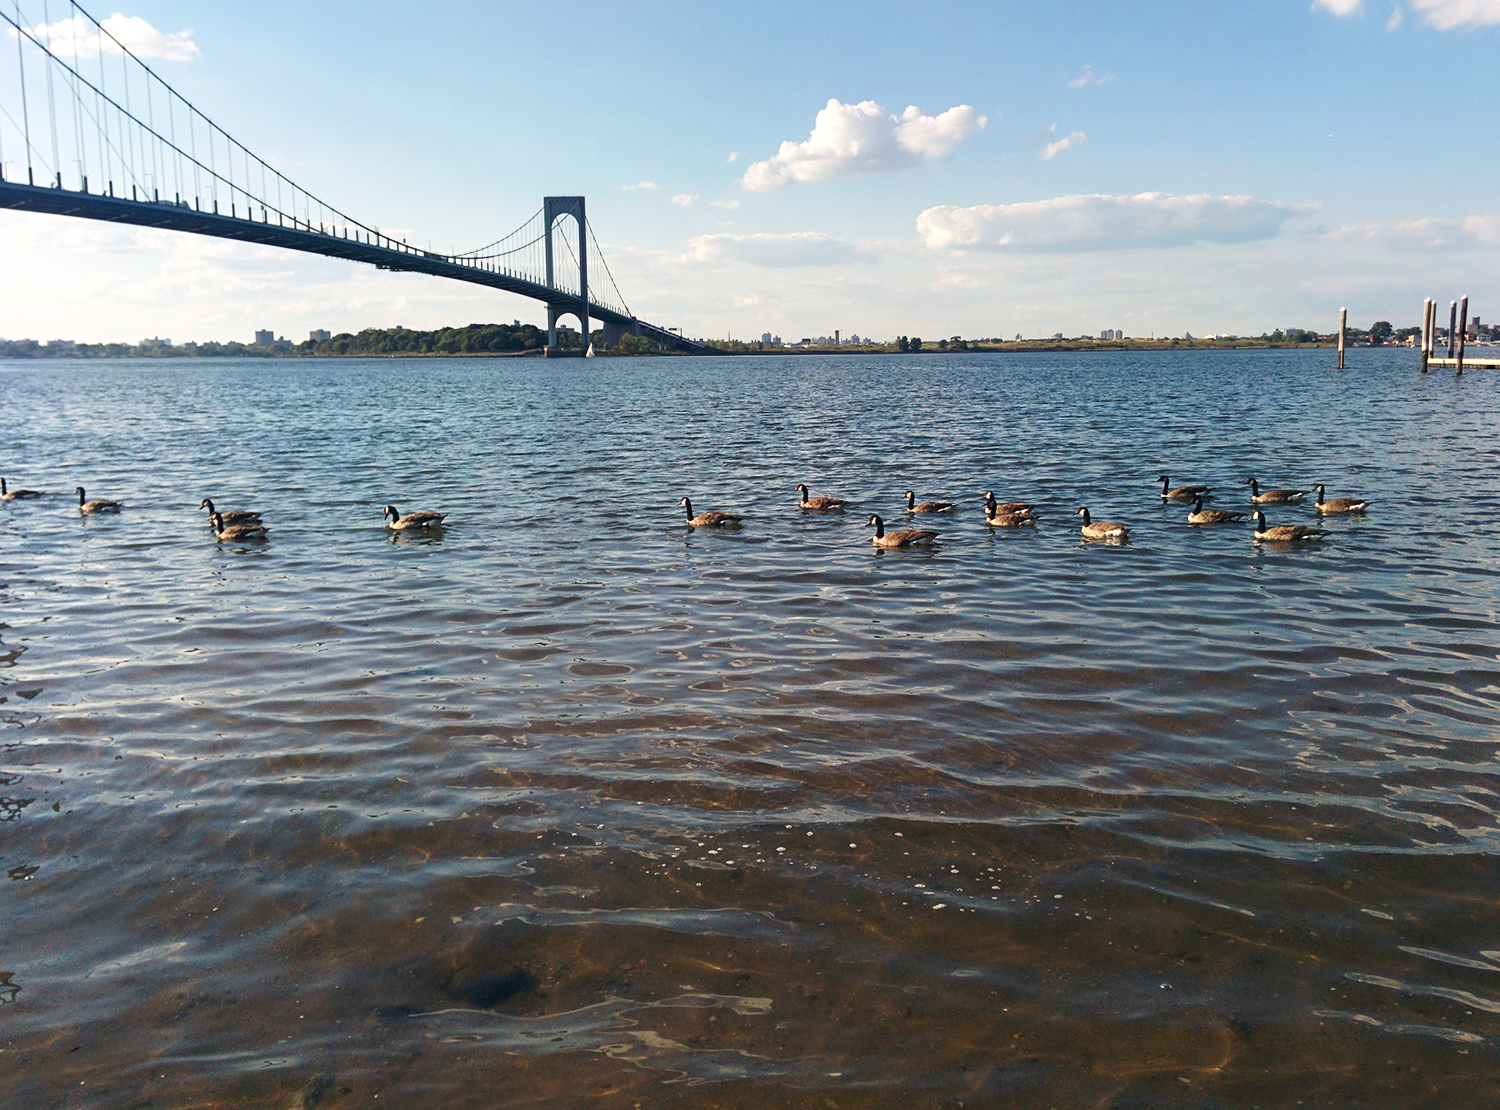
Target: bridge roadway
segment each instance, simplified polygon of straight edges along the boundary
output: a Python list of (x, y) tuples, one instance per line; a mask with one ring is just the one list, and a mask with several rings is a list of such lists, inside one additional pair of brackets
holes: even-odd
[[(580, 302), (576, 295), (516, 276), (454, 261), (450, 256), (424, 251), (379, 235), (376, 242), (348, 238), (325, 231), (203, 211), (172, 201), (141, 201), (67, 190), (0, 181), (0, 208), (68, 216), (173, 230), (279, 247), (370, 264), (386, 270), (415, 272), (483, 285), (555, 305), (560, 312), (574, 312)], [(671, 347), (701, 349), (706, 345), (591, 301), (588, 314), (625, 334), (641, 335)]]

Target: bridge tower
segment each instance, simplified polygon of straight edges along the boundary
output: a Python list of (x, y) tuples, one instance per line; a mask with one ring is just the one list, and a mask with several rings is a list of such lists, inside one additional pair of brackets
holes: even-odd
[[(572, 313), (579, 319), (581, 334), (581, 355), (587, 351), (591, 333), (589, 311), (587, 259), (587, 228), (584, 196), (544, 197), (546, 287), (554, 291), (554, 299), (549, 299), (547, 310), (547, 342), (549, 355), (557, 350), (556, 326), (559, 317)], [(553, 224), (562, 216), (573, 216), (577, 226), (576, 257), (579, 269), (577, 294), (559, 289), (555, 280)]]

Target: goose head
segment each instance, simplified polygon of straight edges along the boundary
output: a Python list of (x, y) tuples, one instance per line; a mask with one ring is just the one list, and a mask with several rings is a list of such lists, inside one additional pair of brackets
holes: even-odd
[(1084, 525), (1088, 525), (1090, 522), (1090, 514), (1087, 507), (1079, 507), (1074, 514), (1083, 518)]
[(873, 526), (876, 530), (877, 537), (883, 537), (883, 522), (880, 516), (872, 514), (869, 519), (868, 526)]
[(83, 487), (79, 486), (74, 489), (77, 495), (79, 505), (82, 506), (85, 502), (85, 491)]
[(382, 516), (383, 520), (388, 518), (393, 521), (399, 519), (399, 514), (395, 506), (389, 504), (384, 507)]

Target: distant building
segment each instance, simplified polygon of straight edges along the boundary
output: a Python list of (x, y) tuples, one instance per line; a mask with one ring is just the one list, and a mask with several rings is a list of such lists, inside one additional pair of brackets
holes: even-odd
[(312, 342), (323, 342), (329, 340), (331, 337), (330, 331), (323, 329), (315, 329), (310, 331), (309, 337)]
[[(836, 329), (834, 335), (833, 344), (836, 346), (840, 345), (841, 342), (840, 337), (840, 330)], [(1477, 322), (1477, 316), (1476, 318), (1476, 324)]]
[(1115, 329), (1105, 329), (1100, 334), (1100, 339), (1107, 341), (1115, 341), (1124, 339), (1122, 331)]
[(49, 349), (70, 350), (76, 348), (76, 341), (56, 339), (45, 344)]
[(261, 346), (267, 346), (273, 344), (275, 340), (274, 332), (270, 330), (258, 330), (255, 332), (254, 345)]
[(172, 345), (170, 338), (160, 338), (154, 337), (152, 338), (142, 339), (139, 346), (144, 347), (171, 347)]
[(773, 336), (771, 332), (762, 333), (761, 340), (762, 344), (768, 346), (773, 345)]
[(1055, 333), (1052, 337), (1053, 340), (1061, 340), (1064, 338), (1063, 333)]

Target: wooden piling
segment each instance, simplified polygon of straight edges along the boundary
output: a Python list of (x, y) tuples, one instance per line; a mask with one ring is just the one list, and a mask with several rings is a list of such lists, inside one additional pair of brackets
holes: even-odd
[(1463, 295), (1460, 301), (1458, 335), (1457, 333), (1456, 375), (1461, 376), (1463, 372), (1464, 356), (1464, 350), (1466, 338), (1468, 307), (1468, 295)]
[(1337, 355), (1337, 369), (1342, 370), (1345, 366), (1345, 353), (1347, 322), (1347, 308), (1341, 308), (1339, 320)]
[(1420, 373), (1427, 374), (1429, 369), (1428, 364), (1430, 355), (1431, 343), (1432, 312), (1433, 304), (1432, 298), (1424, 298), (1422, 323), (1420, 337), (1421, 348), (1419, 357)]
[(1438, 306), (1436, 300), (1432, 300), (1430, 306), (1430, 319), (1428, 343), (1428, 360), (1430, 365), (1430, 363), (1435, 351), (1436, 337), (1436, 326)]
[(1451, 360), (1454, 356), (1454, 347), (1455, 339), (1454, 334), (1456, 329), (1457, 313), (1457, 301), (1450, 301), (1450, 317), (1447, 338), (1447, 358)]

